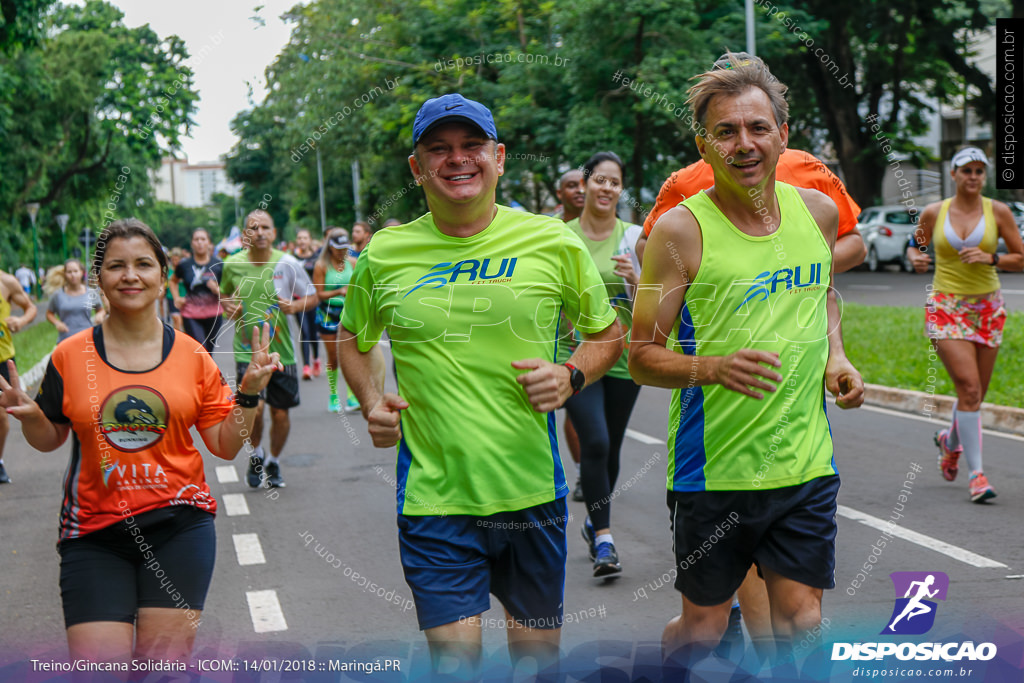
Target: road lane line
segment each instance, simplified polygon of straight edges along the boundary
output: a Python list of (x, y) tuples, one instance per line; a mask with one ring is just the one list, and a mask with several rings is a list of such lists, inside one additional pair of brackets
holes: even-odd
[(839, 515), (906, 540), (970, 565), (981, 568), (1007, 568), (1009, 566), (926, 535), (915, 532), (897, 525), (891, 525), (889, 522), (843, 505), (838, 505), (837, 511)]
[(625, 434), (633, 439), (645, 444), (654, 445), (664, 444), (666, 440), (653, 437), (632, 429), (627, 429)]
[(239, 565), (243, 566), (261, 564), (265, 564), (266, 562), (257, 534), (253, 533), (246, 534), (234, 534), (233, 539), (237, 558)]
[[(898, 417), (920, 421), (943, 426), (949, 425), (949, 421), (935, 418), (930, 418), (914, 413), (907, 413), (875, 406), (862, 405), (859, 409)], [(1024, 436), (991, 430), (989, 429), (983, 429), (983, 433), (987, 435), (1004, 438), (1021, 442), (1024, 442)]]
[(226, 494), (222, 497), (222, 501), (225, 512), (228, 516), (236, 516), (249, 515), (250, 511), (244, 494), (232, 493), (234, 494)]
[(859, 290), (876, 290), (878, 291), (891, 290), (893, 286), (879, 285), (848, 285), (844, 288), (848, 289)]
[(264, 590), (260, 591), (247, 591), (246, 596), (255, 633), (261, 633), (283, 631), (288, 629), (277, 595), (275, 590)]
[(216, 466), (216, 475), (219, 483), (231, 483), (238, 482), (239, 480), (237, 472), (234, 466), (230, 465)]
[(1023, 294), (1024, 294), (1024, 290), (1008, 289), (1000, 289), (1001, 293), (1018, 294), (1018, 295)]

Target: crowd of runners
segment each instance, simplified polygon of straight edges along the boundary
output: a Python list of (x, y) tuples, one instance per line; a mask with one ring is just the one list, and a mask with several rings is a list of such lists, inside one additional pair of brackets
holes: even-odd
[[(271, 215), (260, 208), (245, 216), (242, 251), (220, 259), (206, 230), (195, 230), (188, 252), (167, 253), (150, 228), (136, 219), (118, 220), (102, 231), (90, 268), (97, 290), (86, 288), (83, 264), (72, 259), (50, 285), (49, 321), (62, 333), (35, 399), (25, 394), (12, 361), (0, 367), (0, 448), (12, 415), (32, 447), (47, 452), (73, 440), (60, 517), (61, 590), (71, 657), (107, 661), (147, 658), (188, 659), (212, 574), (216, 507), (188, 428), (195, 426), (212, 455), (229, 460), (245, 452), (248, 485), (281, 488), (291, 410), (299, 406), (301, 383), (327, 375), (329, 412), (361, 412), (375, 447), (396, 449), (397, 519), (401, 563), (436, 667), (451, 656), (464, 665), (455, 674), (472, 681), (481, 659), (481, 617), (495, 595), (506, 611), (510, 659), (531, 658), (540, 669), (557, 665), (563, 613), (570, 496), (587, 510), (580, 530), (595, 578), (616, 576), (627, 562), (614, 546), (611, 513), (624, 435), (642, 384), (670, 388), (665, 545), (673, 548), (681, 612), (664, 628), (664, 657), (685, 665), (741, 635), (740, 618), (758, 651), (783, 661), (802, 635), (820, 625), (822, 591), (834, 587), (838, 476), (825, 392), (844, 410), (864, 402), (864, 380), (845, 354), (832, 276), (859, 264), (866, 253), (855, 223), (860, 209), (822, 161), (788, 146), (786, 87), (755, 56), (729, 53), (696, 78), (689, 99), (700, 160), (669, 177), (642, 227), (617, 216), (626, 168), (615, 152), (598, 151), (558, 179), (561, 214), (551, 217), (513, 210), (494, 201), (507, 152), (489, 108), (455, 93), (424, 102), (414, 121), (409, 169), (426, 196), (427, 215), (374, 232), (363, 222), (316, 237), (304, 229), (284, 251)], [(969, 462), (971, 501), (996, 495), (982, 472), (979, 408), (990, 378), (1005, 316), (995, 269), (1024, 270), (1024, 249), (1006, 208), (979, 196), (988, 160), (971, 147), (952, 158), (956, 197), (925, 209), (916, 240), (922, 247), (935, 239), (937, 266), (926, 328), (956, 386), (959, 402), (951, 427), (937, 434), (942, 475), (952, 481), (961, 452)], [(35, 306), (12, 276), (0, 278), (0, 360), (14, 357), (9, 335), (35, 316)], [(233, 324), (234, 374), (222, 375), (211, 357), (226, 320)], [(554, 412), (562, 407), (576, 478), (566, 477), (558, 447)], [(389, 339), (397, 392), (386, 392), (383, 338)], [(911, 258), (923, 269), (929, 258), (911, 246)], [(269, 405), (269, 438), (263, 443), (264, 404)], [(1010, 253), (994, 254), (999, 235)]]

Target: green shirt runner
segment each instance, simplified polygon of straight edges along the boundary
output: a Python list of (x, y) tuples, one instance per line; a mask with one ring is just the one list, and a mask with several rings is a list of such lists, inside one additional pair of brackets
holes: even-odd
[(236, 296), (242, 301), (242, 311), (236, 320), (233, 347), (236, 363), (247, 363), (251, 360), (252, 350), (250, 344), (253, 326), (269, 322), (272, 336), (269, 353), (278, 352), (283, 365), (295, 365), (294, 347), (289, 326), (288, 316), (282, 313), (278, 304), (278, 298), (289, 300), (311, 294), (315, 291), (300, 261), (288, 254), (274, 249), (270, 261), (263, 263), (251, 263), (245, 250), (228, 257), (223, 263), (222, 277), (220, 286), (223, 296)]
[(700, 224), (703, 245), (700, 265), (687, 290), (684, 305), (667, 348), (691, 355), (724, 356), (743, 347), (779, 353), (783, 381), (760, 401), (717, 384), (673, 391), (668, 427), (668, 489), (678, 491), (774, 489), (803, 483), (818, 477), (836, 474), (831, 436), (824, 403), (824, 373), (829, 354), (826, 304), (832, 251), (795, 187), (775, 182), (782, 220), (778, 230), (767, 236), (748, 236), (731, 224), (705, 192), (699, 192), (683, 202)]
[[(623, 278), (615, 274), (615, 263), (612, 259), (613, 255), (629, 255), (632, 259), (635, 272), (640, 274), (640, 264), (635, 255), (634, 246), (642, 233), (642, 227), (617, 219), (615, 227), (609, 237), (603, 240), (592, 240), (584, 234), (580, 224), (581, 219), (577, 218), (565, 223), (565, 227), (580, 237), (593, 259), (606, 288), (608, 298), (625, 330), (630, 330), (632, 322), (632, 307), (633, 295)], [(628, 368), (628, 336), (625, 348), (613, 367), (605, 375), (620, 379), (631, 379)], [(566, 362), (580, 341), (574, 333), (559, 349), (558, 362)]]
[(388, 331), (402, 397), (410, 404), (402, 415), (397, 467), (399, 515), (485, 515), (528, 508), (555, 500), (568, 492), (558, 452), (554, 413), (535, 413), (516, 378), (523, 371), (512, 368), (511, 361), (534, 357), (554, 360), (561, 310), (585, 334), (601, 332), (616, 320), (597, 270), (582, 241), (556, 220), (499, 206), (489, 227), (468, 238), (449, 237), (436, 228), (431, 215), (377, 233), (360, 257), (348, 291), (342, 324), (355, 333), (360, 350), (366, 352)]

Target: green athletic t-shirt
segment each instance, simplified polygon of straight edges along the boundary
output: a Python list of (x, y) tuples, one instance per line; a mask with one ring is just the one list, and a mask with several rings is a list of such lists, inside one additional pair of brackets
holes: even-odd
[(356, 334), (360, 350), (367, 351), (388, 331), (401, 394), (410, 406), (402, 412), (402, 438), (398, 447), (397, 484), (398, 513), (408, 515), (487, 515), (526, 508), (555, 500), (568, 492), (558, 452), (554, 413), (535, 413), (516, 378), (525, 371), (512, 368), (511, 361), (534, 358), (554, 361), (561, 309), (584, 333), (598, 333), (616, 320), (597, 270), (579, 238), (552, 219), (499, 206), (494, 219), (482, 232), (464, 239), (441, 234), (429, 213), (415, 221), (378, 232), (359, 258), (346, 298), (342, 325)]
[[(330, 263), (326, 264), (324, 280), (324, 289), (329, 291), (349, 285), (354, 272), (354, 268), (346, 258), (342, 271), (338, 271)], [(326, 304), (330, 306), (339, 308), (345, 305), (345, 295), (338, 295), (326, 300)]]
[(279, 352), (282, 365), (295, 365), (294, 347), (290, 331), (288, 318), (279, 308), (278, 299), (290, 300), (297, 297), (303, 297), (316, 292), (300, 261), (288, 254), (274, 249), (268, 262), (262, 263), (252, 263), (248, 257), (248, 251), (244, 250), (224, 259), (220, 288), (223, 295), (240, 297), (242, 304), (242, 312), (236, 320), (233, 346), (236, 362), (249, 363), (252, 353), (251, 342), (253, 326), (269, 322), (272, 336), (269, 352)]
[(724, 356), (743, 348), (777, 352), (782, 366), (774, 369), (783, 377), (775, 392), (765, 392), (761, 401), (716, 385), (673, 390), (668, 429), (668, 489), (678, 491), (774, 489), (803, 483), (818, 477), (835, 474), (832, 441), (824, 403), (824, 372), (828, 357), (826, 301), (833, 254), (795, 187), (775, 182), (782, 220), (778, 230), (767, 236), (748, 236), (732, 225), (703, 191), (682, 202), (699, 221), (703, 246), (700, 265), (687, 290), (668, 348), (688, 355)]
[[(636, 241), (642, 233), (642, 227), (630, 224), (618, 219), (612, 233), (605, 240), (593, 240), (585, 235), (577, 217), (564, 226), (579, 236), (590, 253), (605, 284), (608, 298), (625, 330), (630, 330), (632, 322), (632, 295), (623, 278), (615, 274), (616, 263), (612, 260), (613, 255), (627, 255), (631, 257), (636, 273), (640, 273), (640, 266), (635, 257), (635, 248)], [(628, 368), (628, 336), (627, 347), (612, 368), (608, 371), (607, 376), (622, 379), (631, 379)], [(561, 344), (559, 351), (559, 362), (567, 362), (579, 340), (574, 334), (569, 344)]]

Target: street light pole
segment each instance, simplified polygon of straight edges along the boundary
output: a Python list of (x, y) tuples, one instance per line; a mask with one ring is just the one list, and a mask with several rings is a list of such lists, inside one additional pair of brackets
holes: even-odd
[(752, 56), (756, 56), (755, 45), (754, 16), (753, 0), (745, 0), (746, 36), (746, 51)]
[(318, 145), (316, 149), (317, 171), (320, 209), (321, 229), (322, 234), (326, 234), (326, 218), (324, 194), (324, 189), (322, 169), (320, 150)]
[(39, 264), (38, 241), (36, 223), (36, 218), (41, 205), (36, 202), (26, 203), (26, 208), (29, 214), (32, 226), (32, 233), (34, 260), (34, 274), (36, 282), (36, 293), (37, 299), (40, 295), (39, 286)]
[(67, 249), (65, 236), (67, 224), (70, 216), (66, 214), (60, 214), (56, 216), (56, 220), (60, 228), (62, 237), (62, 257), (65, 262), (67, 261)]

